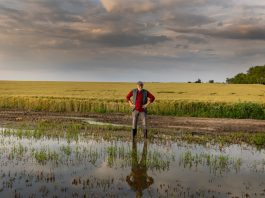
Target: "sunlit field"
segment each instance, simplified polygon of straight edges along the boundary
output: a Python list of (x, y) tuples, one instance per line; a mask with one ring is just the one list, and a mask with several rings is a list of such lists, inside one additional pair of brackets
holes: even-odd
[[(93, 82), (43, 82), (9, 81), (0, 81), (0, 90), (1, 96), (22, 96), (55, 97), (91, 98), (112, 99), (124, 99), (127, 93), (132, 89), (136, 87), (135, 83)], [(260, 85), (246, 84), (241, 85), (235, 84), (212, 84), (204, 83), (200, 84), (190, 83), (145, 83), (144, 89), (145, 88), (155, 95), (156, 99), (161, 100), (180, 100), (199, 101), (216, 102), (214, 101), (223, 102), (242, 102), (246, 101), (250, 102), (265, 103), (265, 85)]]
[[(66, 112), (74, 111), (75, 112), (130, 112), (130, 109), (126, 103), (125, 98), (128, 92), (137, 86), (135, 83), (84, 82), (36, 82), (14, 81), (0, 81), (0, 108), (5, 109), (15, 109), (41, 111)], [(155, 104), (150, 105), (149, 110), (151, 114), (164, 115), (191, 116), (214, 117), (251, 118), (265, 119), (265, 85), (260, 85), (212, 84), (204, 83), (200, 84), (190, 83), (145, 83), (144, 88), (150, 91), (156, 98)]]

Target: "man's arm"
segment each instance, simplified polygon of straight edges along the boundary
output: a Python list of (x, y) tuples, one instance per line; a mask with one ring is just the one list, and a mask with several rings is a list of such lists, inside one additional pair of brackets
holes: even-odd
[(148, 102), (144, 105), (143, 104), (143, 108), (146, 108), (149, 104), (154, 102), (155, 98), (148, 90), (147, 92), (147, 97), (149, 98)]
[(130, 98), (133, 96), (133, 92), (131, 91), (127, 94), (126, 99), (127, 103), (128, 102), (131, 107), (135, 107), (135, 106), (132, 102)]

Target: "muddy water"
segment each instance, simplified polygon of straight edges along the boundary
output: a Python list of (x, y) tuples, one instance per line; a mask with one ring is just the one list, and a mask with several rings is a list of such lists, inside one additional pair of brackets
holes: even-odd
[(63, 138), (46, 138), (34, 139), (33, 137), (23, 138), (12, 135), (0, 135), (0, 197), (118, 197), (217, 197), (265, 197), (265, 150), (258, 150), (253, 147), (245, 145), (231, 145), (223, 148), (217, 145), (204, 146), (182, 142), (174, 142), (156, 143), (142, 140), (133, 142), (97, 140), (92, 137), (80, 137), (76, 140), (70, 141)]

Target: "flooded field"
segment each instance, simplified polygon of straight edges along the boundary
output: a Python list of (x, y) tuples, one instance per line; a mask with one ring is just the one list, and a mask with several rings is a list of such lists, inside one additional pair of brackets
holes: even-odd
[(1, 180), (0, 187), (0, 197), (265, 197), (265, 150), (244, 143), (224, 145), (218, 144), (200, 144), (167, 138), (162, 140), (158, 139), (145, 140), (140, 137), (133, 143), (130, 138), (103, 138), (92, 133), (81, 133), (79, 128), (74, 125), (66, 129), (62, 127), (62, 131), (52, 132), (38, 125), (37, 129), (22, 129), (0, 128), (0, 135), (0, 176)]

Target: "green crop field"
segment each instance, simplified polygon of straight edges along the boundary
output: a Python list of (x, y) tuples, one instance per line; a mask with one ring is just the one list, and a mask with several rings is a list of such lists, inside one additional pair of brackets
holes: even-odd
[[(131, 112), (125, 101), (125, 97), (130, 90), (136, 87), (135, 83), (91, 82), (41, 82), (19, 81), (0, 81), (0, 109), (7, 109), (26, 110), (41, 111), (64, 112), (123, 112)], [(215, 117), (250, 118), (265, 119), (265, 85), (249, 85), (228, 84), (217, 84), (171, 83), (145, 83), (145, 88), (155, 95), (156, 99), (155, 103), (148, 107), (150, 114), (165, 115), (188, 116)]]

